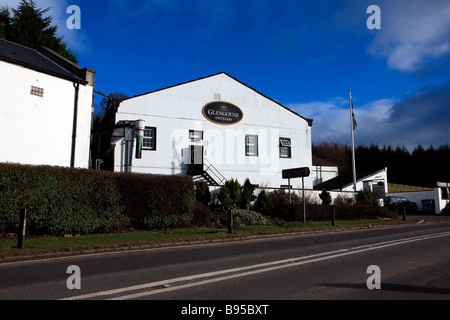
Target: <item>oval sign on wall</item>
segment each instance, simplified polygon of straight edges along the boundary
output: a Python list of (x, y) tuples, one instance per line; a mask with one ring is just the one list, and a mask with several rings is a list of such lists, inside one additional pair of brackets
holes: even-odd
[(227, 102), (216, 101), (208, 104), (203, 108), (203, 114), (205, 118), (212, 122), (216, 124), (223, 125), (233, 125), (238, 123), (242, 121), (244, 116), (242, 110), (238, 107), (232, 104)]

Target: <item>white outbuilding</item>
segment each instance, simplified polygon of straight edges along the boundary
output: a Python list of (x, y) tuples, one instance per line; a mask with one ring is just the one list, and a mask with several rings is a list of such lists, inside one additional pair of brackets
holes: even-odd
[[(204, 179), (212, 185), (222, 185), (225, 180), (237, 179), (242, 185), (247, 177), (251, 183), (263, 187), (284, 188), (288, 182), (282, 179), (282, 170), (303, 167), (312, 168), (311, 136), (312, 120), (304, 118), (293, 111), (225, 73), (219, 73), (214, 75), (123, 100), (116, 115), (116, 129), (111, 140), (114, 147), (114, 170), (118, 172), (129, 171), (140, 173), (171, 175), (193, 175), (197, 180)], [(313, 188), (312, 176), (305, 179), (305, 188)], [(292, 187), (298, 187), (302, 182), (291, 180)]]
[(353, 176), (351, 172), (345, 173), (334, 178), (317, 185), (314, 188), (318, 190), (339, 191), (350, 192), (365, 190), (369, 190), (380, 199), (383, 199), (388, 192), (388, 168), (384, 168), (374, 172), (370, 171), (357, 171), (356, 182), (356, 190), (354, 189)]
[(83, 69), (49, 49), (43, 48), (38, 51), (0, 38), (0, 162), (36, 165), (46, 165), (66, 167), (88, 168), (90, 164), (90, 150), (94, 79), (95, 71), (87, 68)]

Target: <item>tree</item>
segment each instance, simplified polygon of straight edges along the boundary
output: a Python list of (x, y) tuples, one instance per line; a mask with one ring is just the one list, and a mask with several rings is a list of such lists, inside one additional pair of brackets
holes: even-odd
[(195, 184), (196, 188), (196, 200), (200, 202), (206, 206), (208, 206), (210, 201), (211, 201), (211, 195), (210, 193), (208, 184), (205, 182), (198, 182)]
[(2, 6), (0, 13), (0, 37), (7, 40), (38, 50), (42, 47), (46, 47), (56, 52), (74, 63), (78, 63), (76, 55), (67, 46), (62, 37), (56, 36), (57, 26), (52, 25), (53, 16), (45, 16), (51, 8), (43, 9), (37, 8), (36, 3), (32, 0), (22, 0), (16, 9), (12, 9), (13, 15), (11, 18), (9, 8)]
[(91, 155), (94, 162), (98, 159), (103, 160), (102, 169), (107, 170), (114, 170), (114, 159), (113, 152), (111, 152), (111, 138), (115, 128), (116, 122), (116, 117), (115, 117), (121, 102), (129, 96), (122, 93), (115, 92), (108, 95), (102, 93), (105, 97), (100, 104), (95, 105), (93, 126)]
[(324, 189), (320, 195), (319, 196), (322, 201), (323, 206), (324, 205), (327, 205), (331, 204), (332, 200), (332, 198), (329, 192)]
[(120, 103), (124, 100), (129, 98), (129, 96), (123, 93), (119, 92), (113, 92), (108, 95), (108, 97), (105, 96), (100, 103), (95, 105), (94, 116), (95, 121), (102, 122), (105, 117), (109, 117), (111, 114), (115, 114), (118, 110)]
[(255, 186), (251, 184), (250, 180), (247, 178), (242, 188), (241, 195), (241, 208), (246, 210), (250, 210), (251, 204), (251, 203), (254, 199), (254, 197), (253, 193), (255, 189)]
[(364, 189), (362, 190), (361, 190), (357, 193), (356, 198), (357, 203), (361, 205), (373, 205), (374, 203), (374, 198), (372, 192), (368, 190)]
[(340, 143), (336, 141), (329, 140), (328, 142), (322, 142), (318, 144), (313, 144), (312, 149), (312, 154), (317, 157), (321, 158), (337, 165), (340, 173), (344, 173), (351, 169), (351, 147)]
[(5, 39), (9, 39), (11, 35), (10, 36), (12, 20), (8, 7), (3, 7), (3, 5), (0, 9), (0, 38)]
[(224, 211), (228, 211), (230, 209), (236, 209), (241, 200), (241, 187), (237, 179), (231, 179), (226, 181), (223, 187), (221, 187), (219, 195), (219, 200), (221, 203), (223, 207)]
[(262, 190), (259, 194), (256, 201), (254, 208), (254, 210), (262, 214), (267, 215), (271, 215), (274, 207), (273, 203), (272, 203), (270, 198), (269, 198), (264, 190)]

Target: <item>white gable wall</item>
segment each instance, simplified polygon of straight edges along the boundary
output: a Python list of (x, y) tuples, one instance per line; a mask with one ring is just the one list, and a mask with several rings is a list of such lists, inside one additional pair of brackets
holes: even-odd
[[(116, 118), (117, 121), (126, 120), (132, 121), (141, 119), (146, 121), (146, 127), (157, 127), (157, 151), (143, 151), (143, 159), (133, 159), (133, 172), (169, 174), (186, 174), (186, 165), (189, 161), (190, 153), (189, 145), (194, 144), (189, 139), (189, 130), (204, 131), (204, 158), (215, 166), (227, 179), (237, 178), (242, 184), (248, 176), (252, 183), (263, 186), (280, 187), (288, 182), (281, 179), (281, 170), (300, 167), (312, 167), (311, 142), (311, 128), (306, 120), (224, 74), (214, 76), (123, 101)], [(202, 113), (203, 107), (214, 100), (216, 94), (220, 94), (220, 99), (238, 106), (245, 113), (241, 123), (230, 126), (217, 125), (206, 119)], [(249, 157), (245, 155), (245, 135), (258, 135), (258, 157)], [(279, 137), (292, 139), (292, 159), (281, 159), (279, 153)], [(116, 171), (120, 171), (120, 148), (116, 148)], [(290, 184), (296, 187), (301, 184), (301, 180), (292, 180)], [(312, 177), (306, 179), (307, 186), (312, 188)]]
[[(72, 136), (75, 96), (75, 88), (73, 82), (65, 80), (35, 71), (13, 64), (0, 61), (0, 162), (5, 162), (38, 165), (45, 165), (69, 167), (71, 160)], [(92, 94), (93, 87), (80, 85), (78, 116), (78, 122), (75, 167), (88, 168), (89, 164)], [(30, 94), (32, 86), (44, 89), (44, 96), (40, 97)]]
[[(365, 177), (357, 181), (356, 187), (358, 191), (361, 190), (369, 190), (373, 193), (378, 194), (383, 196), (388, 193), (388, 185), (387, 168), (383, 169), (385, 170), (381, 170), (371, 175)], [(343, 187), (342, 190), (348, 192), (354, 191), (354, 187), (353, 183)], [(382, 182), (381, 186), (377, 185)]]

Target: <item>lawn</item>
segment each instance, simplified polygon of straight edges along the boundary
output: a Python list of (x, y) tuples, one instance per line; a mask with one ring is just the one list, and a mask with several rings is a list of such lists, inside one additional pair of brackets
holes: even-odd
[(51, 253), (73, 252), (113, 248), (136, 247), (149, 245), (159, 245), (198, 241), (207, 241), (217, 239), (232, 239), (256, 236), (282, 234), (303, 232), (335, 230), (342, 230), (352, 228), (361, 228), (371, 226), (399, 224), (403, 222), (396, 220), (358, 220), (354, 221), (337, 221), (336, 227), (332, 227), (330, 222), (288, 223), (278, 226), (244, 226), (234, 227), (234, 234), (228, 234), (227, 229), (221, 228), (211, 228), (177, 229), (161, 231), (139, 231), (108, 234), (89, 235), (69, 237), (36, 237), (26, 238), (24, 250), (17, 248), (17, 239), (13, 239), (4, 237), (0, 237), (0, 258), (19, 256), (36, 255)]

